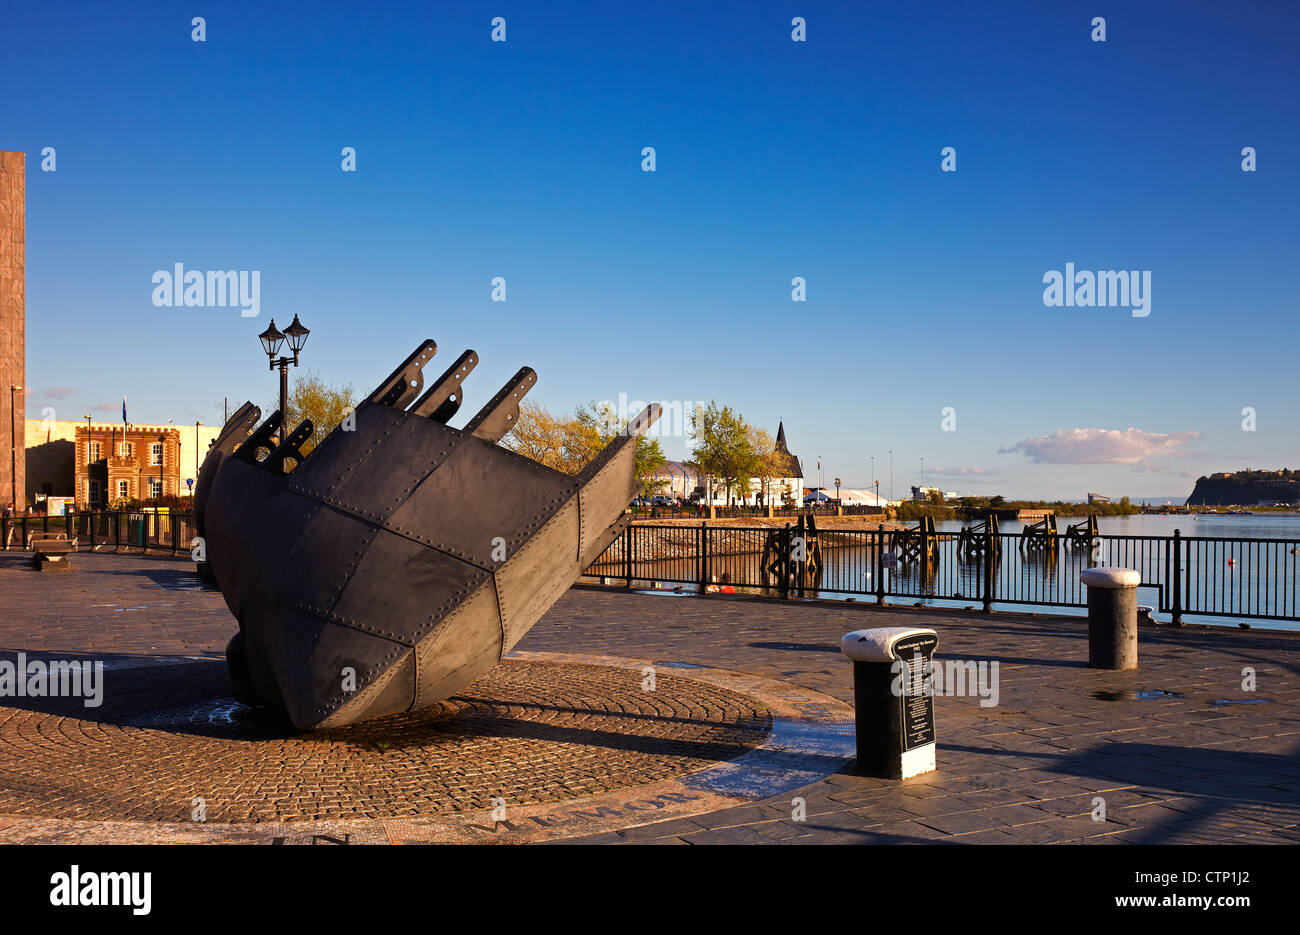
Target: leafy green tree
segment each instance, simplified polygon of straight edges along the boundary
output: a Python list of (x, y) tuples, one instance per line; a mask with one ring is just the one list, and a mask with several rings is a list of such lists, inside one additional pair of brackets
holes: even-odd
[[(313, 370), (296, 377), (290, 384), (288, 400), (288, 411), (285, 415), (284, 423), (290, 431), (306, 418), (313, 422), (313, 434), (300, 448), (305, 456), (352, 413), (359, 401), (350, 384), (336, 386), (328, 384)], [(277, 397), (263, 409), (265, 414), (279, 409), (279, 401)]]
[(751, 479), (761, 472), (760, 457), (754, 446), (750, 428), (739, 414), (726, 406), (720, 407), (712, 400), (708, 407), (698, 406), (691, 417), (692, 432), (696, 445), (693, 451), (693, 460), (703, 472), (719, 480), (728, 499), (733, 491), (748, 493)]
[[(627, 420), (619, 420), (613, 408), (592, 403), (578, 407), (573, 416), (555, 416), (540, 404), (524, 401), (520, 408), (520, 416), (511, 431), (500, 441), (504, 447), (567, 474), (577, 474), (611, 442), (628, 428)], [(642, 436), (637, 439), (634, 469), (641, 496), (650, 496), (662, 489), (668, 480), (659, 477), (666, 460), (657, 440)]]

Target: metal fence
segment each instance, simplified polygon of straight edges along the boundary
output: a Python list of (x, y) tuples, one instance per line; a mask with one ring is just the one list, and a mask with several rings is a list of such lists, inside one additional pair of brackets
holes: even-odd
[(83, 512), (57, 516), (31, 514), (0, 519), (0, 540), (5, 550), (26, 549), (33, 535), (62, 535), (77, 540), (77, 551), (112, 552), (167, 552), (173, 555), (189, 552), (196, 534), (192, 512), (181, 512), (140, 510), (125, 512)]
[[(801, 542), (797, 528), (720, 526), (701, 524), (632, 525), (584, 572), (587, 577), (620, 579), (630, 587), (637, 582), (658, 582), (705, 587), (727, 585), (781, 597), (857, 595), (874, 597), (881, 605), (889, 597), (967, 601), (991, 612), (994, 604), (1084, 607), (1087, 595), (1078, 572), (1097, 565), (1128, 567), (1141, 573), (1141, 587), (1155, 590), (1153, 606), (1180, 622), (1183, 614), (1300, 621), (1300, 539), (1253, 539), (1220, 537), (1100, 536), (1076, 545), (1062, 539), (1048, 548), (1034, 548), (1025, 533), (980, 534), (964, 543), (957, 533), (913, 531), (909, 561), (899, 531), (821, 529), (812, 540)], [(78, 551), (189, 553), (196, 534), (192, 512), (84, 512), (61, 516), (30, 515), (0, 519), (0, 541), (5, 549), (27, 549), (32, 534), (62, 534), (77, 541)]]
[(1142, 587), (1156, 591), (1148, 602), (1181, 624), (1183, 614), (1300, 620), (1300, 540), (1168, 536), (1098, 536), (1080, 543), (1061, 539), (1047, 547), (1022, 533), (979, 534), (964, 542), (957, 533), (912, 531), (910, 557), (897, 530), (818, 530), (814, 541), (801, 542), (796, 528), (710, 526), (704, 523), (688, 526), (632, 525), (589, 567), (586, 576), (620, 579), (630, 587), (639, 581), (707, 587), (728, 585), (780, 597), (860, 595), (873, 597), (882, 605), (888, 597), (966, 601), (990, 612), (995, 604), (1086, 607), (1086, 590), (1078, 576), (1083, 569), (1101, 565), (1125, 567), (1139, 571)]

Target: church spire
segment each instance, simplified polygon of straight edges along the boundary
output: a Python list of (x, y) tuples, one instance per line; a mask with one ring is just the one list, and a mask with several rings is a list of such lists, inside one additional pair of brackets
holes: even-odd
[(783, 425), (783, 420), (779, 424), (775, 447), (777, 451), (786, 454), (791, 454), (788, 450)]

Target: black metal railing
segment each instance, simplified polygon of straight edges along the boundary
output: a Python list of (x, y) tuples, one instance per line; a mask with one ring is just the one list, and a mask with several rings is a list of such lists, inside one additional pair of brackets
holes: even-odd
[(1022, 533), (983, 533), (964, 543), (957, 533), (912, 531), (911, 549), (897, 530), (818, 530), (814, 543), (801, 543), (793, 527), (729, 527), (703, 523), (673, 526), (632, 525), (586, 570), (586, 576), (622, 580), (629, 588), (638, 581), (690, 585), (702, 590), (729, 585), (781, 597), (864, 595), (884, 604), (887, 597), (968, 602), (990, 612), (995, 605), (1086, 606), (1086, 591), (1078, 574), (1085, 568), (1103, 565), (1132, 568), (1140, 573), (1142, 587), (1156, 592), (1143, 600), (1181, 624), (1183, 615), (1300, 620), (1300, 539), (1254, 539), (1211, 537), (1104, 535), (1073, 544), (1062, 538), (1048, 545)]
[(196, 533), (192, 512), (144, 510), (117, 512), (81, 512), (58, 516), (34, 514), (0, 518), (0, 543), (5, 550), (26, 549), (33, 535), (63, 535), (70, 539), (77, 539), (77, 551), (112, 552), (165, 552), (175, 555), (190, 552)]
[[(1061, 539), (1045, 548), (1022, 533), (982, 533), (964, 543), (958, 533), (912, 530), (910, 544), (895, 530), (818, 530), (814, 540), (801, 543), (795, 526), (741, 527), (701, 523), (665, 525), (631, 524), (583, 574), (592, 577), (622, 580), (629, 587), (638, 582), (743, 588), (780, 596), (871, 596), (881, 605), (890, 597), (965, 602), (990, 612), (995, 605), (1086, 606), (1086, 590), (1078, 578), (1084, 568), (1103, 565), (1133, 568), (1141, 574), (1141, 587), (1155, 590), (1152, 605), (1179, 623), (1184, 615), (1300, 620), (1300, 539), (1258, 539), (1217, 537), (1102, 535), (1078, 544)], [(121, 512), (81, 512), (64, 516), (28, 515), (0, 518), (0, 548), (27, 549), (32, 535), (62, 534), (77, 541), (78, 551), (189, 553), (197, 535), (192, 512), (142, 510)]]

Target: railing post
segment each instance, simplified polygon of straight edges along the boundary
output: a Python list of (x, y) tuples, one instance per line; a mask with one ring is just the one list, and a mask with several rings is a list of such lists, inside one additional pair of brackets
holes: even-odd
[(920, 544), (921, 548), (920, 563), (920, 596), (925, 597), (929, 580), (929, 548), (928, 525), (924, 516), (920, 523)]
[(1172, 608), (1172, 626), (1182, 626), (1182, 544), (1181, 533), (1179, 529), (1175, 529), (1173, 539), (1173, 574), (1172, 595), (1173, 599)]
[(781, 599), (786, 600), (790, 599), (791, 581), (791, 574), (793, 565), (791, 552), (792, 548), (792, 540), (790, 524), (786, 523), (782, 531), (781, 538), (782, 569), (781, 580)]
[(877, 605), (883, 606), (885, 602), (884, 585), (883, 581), (884, 575), (884, 566), (883, 557), (885, 538), (883, 524), (878, 524), (878, 530), (876, 534), (876, 547), (875, 551), (876, 563), (876, 573), (875, 592)]
[(94, 553), (95, 545), (95, 514), (92, 512), (87, 515), (89, 530), (90, 551)]
[(697, 576), (700, 593), (704, 594), (707, 586), (706, 569), (707, 524), (702, 521), (697, 531), (698, 538), (697, 555)]
[(115, 553), (121, 550), (121, 513), (109, 514), (113, 516), (114, 536), (114, 541)]
[(632, 530), (633, 526), (629, 523), (625, 530), (624, 552), (625, 572), (626, 586), (629, 590), (632, 586), (632, 547), (633, 543)]
[(990, 527), (986, 532), (986, 545), (984, 557), (983, 607), (982, 612), (986, 614), (992, 614), (993, 592), (995, 579), (994, 566), (994, 550), (995, 546), (994, 535)]

